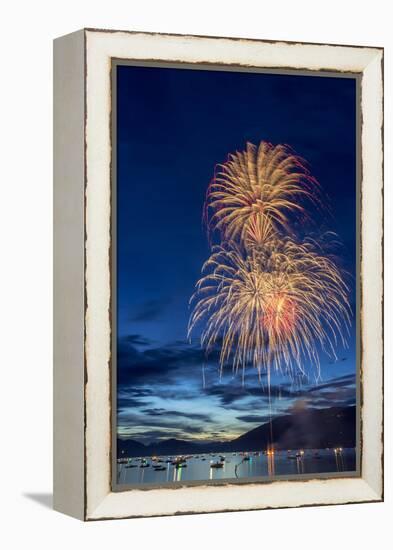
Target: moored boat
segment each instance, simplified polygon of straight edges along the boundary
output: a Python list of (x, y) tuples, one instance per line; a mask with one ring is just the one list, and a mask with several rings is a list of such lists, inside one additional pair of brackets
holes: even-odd
[(223, 468), (224, 464), (223, 462), (215, 462), (210, 464), (210, 468)]

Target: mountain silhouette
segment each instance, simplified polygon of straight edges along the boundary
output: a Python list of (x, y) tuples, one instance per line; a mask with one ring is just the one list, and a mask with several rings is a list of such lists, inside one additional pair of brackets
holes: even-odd
[(118, 457), (191, 454), (218, 452), (251, 451), (264, 450), (272, 441), (276, 449), (318, 448), (343, 447), (356, 447), (356, 406), (334, 407), (324, 409), (304, 409), (296, 410), (292, 413), (274, 418), (271, 423), (265, 423), (245, 433), (232, 441), (217, 441), (201, 442), (189, 441), (172, 438), (147, 445), (131, 439), (118, 439)]

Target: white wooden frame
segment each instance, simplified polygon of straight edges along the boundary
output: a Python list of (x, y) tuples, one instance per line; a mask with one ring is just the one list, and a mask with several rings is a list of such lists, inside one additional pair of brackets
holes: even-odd
[[(54, 508), (67, 514), (86, 520), (285, 507), (379, 501), (383, 499), (383, 329), (382, 325), (383, 271), (382, 241), (383, 237), (383, 49), (377, 48), (291, 43), (236, 39), (91, 30), (87, 29), (57, 39), (54, 46), (55, 182), (55, 233), (54, 426)], [(361, 324), (362, 343), (361, 364), (362, 389), (361, 418), (362, 459), (360, 477), (213, 486), (203, 485), (173, 489), (137, 489), (121, 492), (111, 492), (111, 405), (110, 392), (111, 328), (110, 324), (111, 296), (110, 264), (111, 160), (110, 112), (111, 108), (110, 70), (112, 58), (172, 62), (226, 64), (249, 67), (336, 71), (361, 73), (361, 137), (362, 159), (361, 198)]]

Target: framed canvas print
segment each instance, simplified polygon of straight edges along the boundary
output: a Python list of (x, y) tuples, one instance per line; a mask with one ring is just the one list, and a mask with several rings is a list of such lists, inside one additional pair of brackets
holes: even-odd
[(382, 501), (383, 497), (383, 145), (383, 52), (381, 48), (279, 42), (85, 29), (54, 41), (55, 330), (54, 335), (54, 507), (61, 512), (86, 520)]

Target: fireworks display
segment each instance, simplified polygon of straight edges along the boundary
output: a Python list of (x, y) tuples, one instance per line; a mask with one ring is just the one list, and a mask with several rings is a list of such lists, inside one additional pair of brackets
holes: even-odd
[(304, 202), (319, 204), (319, 184), (309, 173), (304, 160), (293, 154), (287, 146), (280, 145), (274, 146), (269, 143), (262, 141), (258, 147), (248, 142), (245, 151), (229, 155), (227, 162), (218, 166), (215, 176), (208, 188), (205, 209), (210, 231), (218, 230), (225, 241), (233, 240), (261, 242), (280, 232), (289, 232), (291, 226), (290, 221), (294, 214), (298, 217), (304, 218), (308, 217)]
[(272, 372), (277, 371), (291, 375), (296, 372), (304, 374), (307, 365), (313, 365), (319, 374), (320, 350), (335, 358), (335, 348), (339, 342), (345, 345), (351, 319), (351, 311), (348, 297), (349, 289), (340, 270), (333, 259), (312, 239), (300, 241), (295, 235), (291, 225), (297, 218), (302, 224), (307, 218), (306, 203), (319, 203), (319, 186), (306, 170), (304, 161), (292, 153), (287, 147), (262, 142), (258, 147), (248, 143), (246, 150), (230, 155), (226, 163), (220, 165), (215, 177), (209, 186), (206, 198), (205, 211), (210, 233), (219, 232), (220, 244), (212, 246), (211, 255), (202, 268), (202, 276), (191, 299), (193, 308), (189, 323), (189, 336), (197, 326), (201, 326), (201, 344), (208, 354), (218, 347), (221, 372), (226, 364), (230, 364), (235, 372), (245, 369), (248, 365), (268, 374), (268, 384)]

